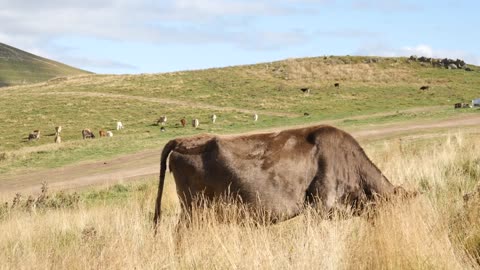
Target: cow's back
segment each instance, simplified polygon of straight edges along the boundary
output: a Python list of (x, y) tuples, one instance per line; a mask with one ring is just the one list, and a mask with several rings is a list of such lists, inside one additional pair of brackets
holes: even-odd
[(179, 195), (184, 197), (188, 202), (190, 194), (204, 193), (204, 195), (211, 198), (218, 197), (227, 192), (240, 196), (243, 202), (251, 204), (269, 212), (279, 219), (287, 218), (297, 214), (301, 209), (305, 200), (305, 192), (316, 173), (317, 169), (316, 158), (316, 149), (307, 139), (308, 135), (304, 132), (281, 132), (283, 133), (263, 134), (227, 138), (213, 137), (206, 143), (200, 152), (193, 154), (184, 154), (174, 151), (170, 157), (170, 166), (175, 178)]

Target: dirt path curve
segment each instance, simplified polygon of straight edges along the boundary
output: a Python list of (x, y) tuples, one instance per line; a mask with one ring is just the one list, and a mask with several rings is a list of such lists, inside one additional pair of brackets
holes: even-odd
[[(161, 149), (154, 149), (133, 154), (126, 155), (109, 160), (77, 164), (65, 166), (61, 168), (19, 172), (12, 174), (0, 175), (0, 195), (12, 194), (16, 192), (20, 192), (29, 194), (39, 192), (42, 181), (47, 181), (50, 188), (54, 190), (63, 189), (76, 189), (87, 186), (112, 183), (135, 180), (150, 176), (158, 175), (159, 171), (159, 158)], [(358, 130), (346, 129), (355, 137), (361, 140), (375, 138), (380, 138), (404, 132), (418, 131), (443, 128), (454, 128), (470, 126), (480, 126), (480, 115), (468, 115), (460, 118), (450, 119), (431, 122), (399, 124), (370, 128), (365, 128)], [(285, 129), (285, 127), (272, 129), (262, 130), (259, 132), (270, 132)], [(319, 124), (332, 123), (332, 121), (316, 123)]]

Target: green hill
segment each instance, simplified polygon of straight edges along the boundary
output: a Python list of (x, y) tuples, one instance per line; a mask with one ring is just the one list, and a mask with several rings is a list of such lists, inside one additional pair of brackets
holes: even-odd
[(71, 67), (67, 65), (38, 56), (1, 43), (0, 44), (0, 86), (5, 86), (25, 84), (40, 82), (56, 77), (76, 75), (90, 73), (86, 71)]
[[(441, 68), (405, 58), (360, 57), (338, 56), (294, 59), (250, 65), (156, 74), (126, 75), (98, 75), (92, 74), (52, 79), (41, 83), (2, 88), (0, 97), (0, 172), (16, 167), (59, 166), (82, 160), (98, 159), (160, 147), (171, 138), (201, 133), (234, 133), (259, 129), (316, 123), (326, 120), (339, 127), (350, 129), (370, 125), (459, 117), (480, 113), (479, 109), (468, 109), (454, 110), (453, 103), (468, 102), (480, 96), (480, 78), (477, 66), (469, 66), (473, 71)], [(109, 139), (82, 140), (81, 132), (82, 128), (89, 128), (97, 134), (100, 129), (113, 131), (115, 135)], [(189, 124), (194, 117), (200, 120), (200, 128), (182, 127), (179, 122), (184, 116)], [(50, 136), (58, 125), (63, 127), (61, 145), (54, 145), (54, 136)], [(169, 118), (163, 133), (154, 123), (163, 114)], [(37, 129), (43, 133), (39, 141), (27, 141), (28, 134)], [(122, 121), (126, 129), (119, 131), (115, 130), (116, 121)], [(211, 123), (210, 117), (214, 113), (218, 116), (216, 124)], [(251, 121), (254, 113), (260, 115), (257, 122)], [(310, 94), (304, 94), (300, 88), (310, 88)], [(427, 84), (430, 89), (422, 91), (418, 88)], [(341, 87), (333, 87), (338, 82)]]

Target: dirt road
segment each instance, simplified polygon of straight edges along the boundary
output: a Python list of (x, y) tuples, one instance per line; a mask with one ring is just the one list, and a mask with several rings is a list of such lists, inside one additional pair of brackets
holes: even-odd
[[(11, 174), (0, 175), (0, 195), (8, 195), (18, 192), (29, 194), (39, 192), (42, 181), (48, 181), (50, 189), (56, 190), (61, 189), (76, 189), (88, 186), (105, 184), (143, 179), (147, 177), (152, 177), (159, 174), (159, 162), (161, 148), (123, 156), (108, 160), (103, 161), (70, 165), (61, 168), (19, 172)], [(404, 132), (408, 132), (432, 130), (446, 128), (454, 128), (470, 126), (476, 126), (480, 127), (480, 115), (470, 115), (460, 118), (420, 123), (398, 124), (371, 128), (365, 127), (359, 130), (347, 129), (353, 136), (360, 140), (385, 137)], [(262, 131), (275, 131), (280, 129), (276, 128)], [(332, 125), (332, 120), (327, 122)], [(325, 122), (317, 124), (324, 124)]]

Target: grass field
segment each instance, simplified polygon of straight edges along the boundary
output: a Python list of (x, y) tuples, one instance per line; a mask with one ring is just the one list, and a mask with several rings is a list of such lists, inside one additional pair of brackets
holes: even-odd
[(259, 226), (249, 219), (240, 223), (237, 218), (242, 209), (234, 206), (225, 206), (229, 211), (220, 216), (210, 209), (196, 212), (192, 227), (174, 234), (179, 208), (172, 177), (168, 174), (163, 203), (163, 218), (158, 235), (153, 237), (152, 220), (157, 181), (149, 178), (138, 184), (119, 184), (109, 187), (82, 191), (77, 196), (50, 194), (50, 200), (56, 202), (33, 210), (27, 206), (25, 197), (15, 208), (0, 208), (0, 260), (4, 269), (52, 268), (59, 269), (220, 269), (444, 269), (478, 269), (480, 260), (480, 221), (479, 208), (480, 194), (476, 193), (467, 203), (462, 195), (475, 190), (480, 172), (479, 130), (469, 133), (438, 133), (428, 137), (404, 136), (400, 142), (397, 137), (389, 140), (373, 141), (365, 146), (367, 153), (392, 182), (424, 193), (415, 199), (395, 202), (382, 206), (373, 220), (348, 215), (325, 219), (314, 209), (307, 209), (300, 217), (272, 226)]
[[(79, 161), (105, 158), (152, 148), (159, 148), (170, 138), (207, 132), (220, 133), (234, 133), (264, 128), (313, 123), (323, 120), (339, 119), (336, 125), (342, 127), (354, 127), (372, 124), (449, 118), (465, 114), (478, 114), (479, 110), (453, 110), (453, 102), (469, 102), (480, 93), (480, 77), (476, 66), (473, 72), (426, 67), (403, 58), (380, 58), (378, 63), (365, 64), (366, 57), (320, 57), (316, 58), (294, 59), (262, 64), (160, 74), (126, 75), (86, 75), (58, 78), (37, 84), (8, 87), (0, 89), (0, 149), (0, 173), (24, 168), (55, 167)], [(89, 141), (81, 141), (81, 129), (90, 127), (96, 134), (100, 129), (113, 130), (117, 121), (122, 121), (126, 128), (119, 132), (114, 131), (114, 138)], [(189, 124), (192, 118), (200, 118), (200, 127), (197, 131), (190, 127), (181, 128), (178, 121), (185, 116)], [(167, 132), (160, 132), (159, 127), (153, 125), (158, 116), (168, 115)], [(62, 145), (54, 145), (54, 126), (63, 126)], [(39, 141), (26, 141), (28, 134), (37, 128), (43, 133)], [(218, 115), (217, 124), (210, 124), (209, 117), (213, 113)], [(305, 95), (299, 90), (303, 87), (310, 87), (311, 95)], [(253, 112), (260, 115), (259, 121), (255, 123), (251, 120)], [(419, 91), (420, 85), (430, 85), (430, 90)], [(340, 82), (340, 88), (333, 87), (334, 82)], [(420, 108), (417, 112), (406, 110)]]
[[(260, 226), (248, 218), (239, 222), (243, 209), (234, 205), (217, 205), (225, 210), (221, 215), (213, 209), (198, 209), (194, 215), (192, 228), (175, 231), (179, 210), (173, 178), (168, 174), (163, 202), (163, 216), (158, 235), (153, 235), (152, 222), (157, 186), (157, 179), (145, 179), (134, 184), (120, 184), (72, 192), (48, 192), (20, 198), (0, 197), (0, 268), (11, 269), (253, 269), (480, 269), (480, 189), (464, 202), (463, 195), (476, 190), (480, 174), (480, 130), (475, 127), (461, 132), (437, 131), (426, 134), (403, 134), (377, 140), (373, 137), (362, 141), (362, 145), (373, 161), (394, 184), (423, 193), (410, 201), (397, 201), (381, 206), (372, 220), (346, 214), (327, 219), (315, 209), (307, 209), (300, 217), (272, 226)], [(208, 132), (224, 134), (312, 123), (325, 120), (350, 130), (382, 125), (451, 119), (480, 113), (478, 109), (453, 110), (453, 102), (468, 102), (480, 93), (480, 74), (476, 66), (473, 72), (426, 67), (403, 58), (378, 58), (377, 63), (366, 64), (367, 57), (318, 57), (216, 69), (158, 74), (128, 75), (87, 75), (57, 78), (41, 83), (0, 88), (0, 173), (22, 173), (24, 169), (52, 168), (87, 160), (97, 160), (160, 147), (170, 138)], [(114, 132), (114, 137), (82, 141), (80, 132), (83, 128), (111, 130), (115, 128), (116, 121), (122, 121), (126, 129)], [(200, 118), (200, 129), (181, 128), (178, 120)], [(169, 116), (165, 133), (152, 123), (163, 114)], [(54, 126), (62, 125), (62, 144), (54, 144)], [(39, 141), (26, 141), (28, 133), (38, 128), (42, 135)], [(219, 116), (215, 125), (208, 121), (212, 112)], [(312, 93), (306, 96), (299, 90), (308, 86)], [(252, 122), (252, 113), (259, 113), (259, 122)], [(421, 85), (430, 85), (429, 91), (419, 91)], [(40, 202), (35, 208), (31, 207), (34, 198)], [(335, 82), (341, 83), (339, 88), (332, 87)]]

